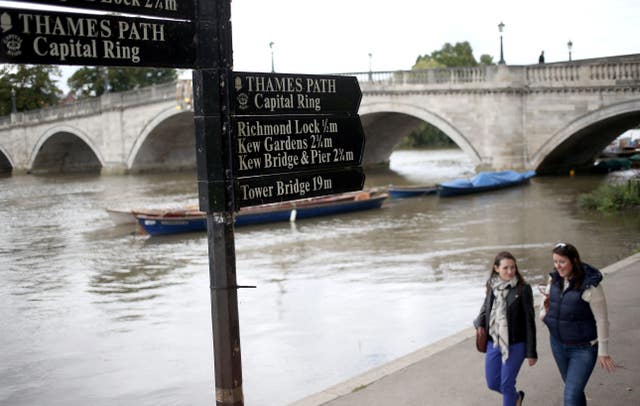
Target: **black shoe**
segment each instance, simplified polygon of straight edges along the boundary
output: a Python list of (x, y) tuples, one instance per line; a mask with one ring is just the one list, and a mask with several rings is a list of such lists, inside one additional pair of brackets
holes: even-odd
[(516, 404), (518, 405), (516, 406), (521, 406), (523, 402), (523, 400), (525, 396), (525, 392), (523, 391), (519, 391), (519, 398)]

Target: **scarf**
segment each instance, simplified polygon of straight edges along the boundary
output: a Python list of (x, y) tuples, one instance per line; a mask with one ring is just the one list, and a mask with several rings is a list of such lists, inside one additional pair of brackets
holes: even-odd
[(499, 347), (501, 351), (503, 364), (508, 359), (509, 353), (509, 338), (508, 333), (507, 306), (507, 302), (506, 298), (511, 288), (513, 288), (517, 285), (518, 281), (515, 277), (509, 281), (505, 281), (496, 276), (491, 281), (492, 290), (495, 297), (490, 316), (489, 332), (495, 345)]

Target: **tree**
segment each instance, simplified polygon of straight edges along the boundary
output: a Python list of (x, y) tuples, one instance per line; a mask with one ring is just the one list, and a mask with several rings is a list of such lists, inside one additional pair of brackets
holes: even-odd
[(434, 126), (427, 123), (425, 123), (418, 129), (413, 131), (401, 141), (398, 147), (403, 148), (455, 148), (456, 144), (444, 133)]
[(50, 65), (3, 65), (0, 69), (0, 115), (9, 115), (12, 111), (12, 97), (11, 90), (15, 89), (16, 107), (17, 111), (26, 111), (56, 105), (63, 92), (56, 85), (52, 77), (59, 76), (61, 73), (58, 67)]
[(484, 54), (480, 56), (480, 65), (495, 65), (494, 61), (493, 63), (493, 58), (492, 56), (487, 54)]
[(473, 55), (473, 51), (471, 46), (468, 41), (463, 42), (459, 42), (454, 45), (446, 42), (441, 49), (418, 57), (412, 69), (421, 69), (433, 67), (470, 67), (477, 66), (478, 63)]
[[(479, 64), (475, 59), (472, 48), (468, 41), (456, 43), (454, 46), (449, 43), (445, 43), (440, 50), (436, 50), (428, 54), (418, 56), (412, 70), (436, 68), (459, 67), (474, 67), (479, 65), (493, 65), (493, 57), (486, 54), (481, 55)], [(414, 147), (443, 148), (452, 147), (456, 145), (448, 136), (432, 125), (426, 123), (406, 137), (398, 147)]]
[(79, 69), (68, 79), (67, 83), (71, 90), (76, 92), (79, 98), (101, 96), (105, 91), (105, 87), (108, 82), (108, 91), (113, 92), (119, 92), (152, 85), (174, 81), (177, 79), (177, 73), (175, 69), (135, 68), (116, 68), (94, 67), (84, 67)]
[(412, 68), (412, 70), (430, 69), (437, 68), (445, 68), (446, 66), (440, 63), (435, 60), (429, 55), (424, 55), (417, 58), (416, 62)]

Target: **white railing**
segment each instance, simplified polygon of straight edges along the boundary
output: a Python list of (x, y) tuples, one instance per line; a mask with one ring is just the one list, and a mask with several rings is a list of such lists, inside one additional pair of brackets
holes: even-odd
[[(497, 65), (457, 68), (442, 68), (418, 70), (342, 73), (337, 75), (357, 76), (363, 92), (381, 90), (402, 90), (408, 87), (413, 90), (446, 89), (498, 89), (519, 87), (540, 88), (584, 87), (603, 86), (640, 86), (640, 54), (632, 55), (567, 62), (521, 66)], [(35, 122), (93, 114), (105, 109), (125, 108), (130, 106), (174, 99), (183, 100), (184, 87), (177, 86), (176, 82), (168, 83), (125, 92), (107, 94), (94, 99), (79, 101), (74, 103), (0, 117), (0, 127), (5, 127), (20, 123)]]

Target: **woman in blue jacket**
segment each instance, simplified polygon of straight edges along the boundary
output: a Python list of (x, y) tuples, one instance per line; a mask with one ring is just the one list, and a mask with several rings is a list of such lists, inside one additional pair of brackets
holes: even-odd
[(615, 371), (616, 365), (608, 353), (609, 326), (606, 302), (601, 283), (602, 275), (597, 269), (581, 261), (577, 249), (571, 244), (559, 243), (552, 250), (554, 269), (550, 276), (546, 292), (547, 299), (541, 311), (541, 317), (549, 329), (551, 350), (565, 385), (564, 392), (564, 406), (586, 406), (586, 398), (584, 390), (597, 360), (603, 369), (611, 372)]
[(482, 326), (488, 330), (488, 339), (485, 366), (486, 381), (489, 388), (502, 394), (503, 400), (503, 406), (521, 406), (525, 392), (516, 390), (516, 379), (523, 361), (526, 357), (529, 365), (533, 366), (537, 361), (535, 315), (532, 290), (529, 284), (525, 282), (518, 270), (515, 257), (508, 252), (500, 252), (496, 257), (487, 284), (487, 293), (479, 315), (474, 322), (476, 327)]

